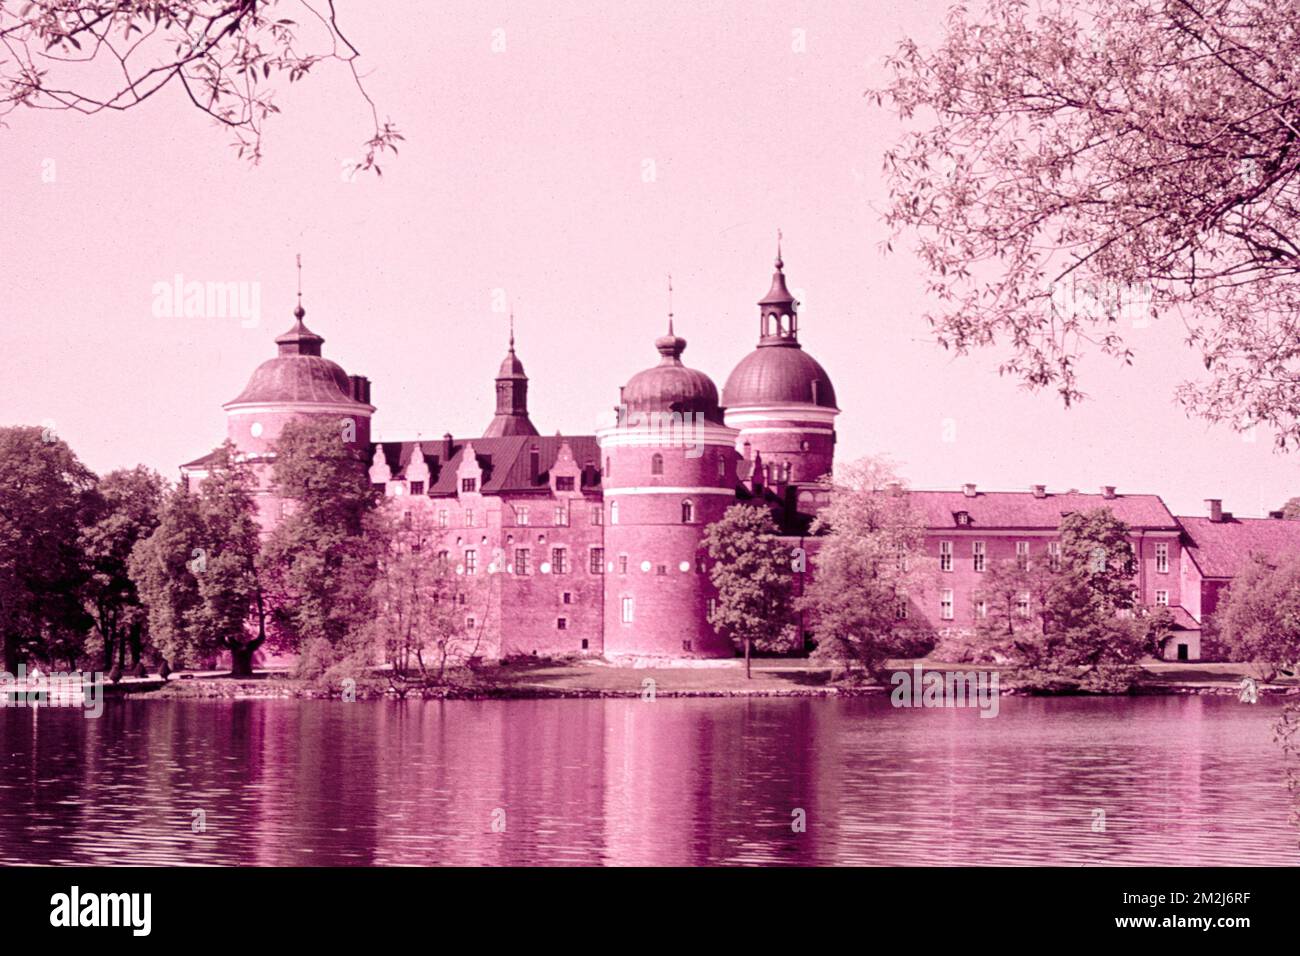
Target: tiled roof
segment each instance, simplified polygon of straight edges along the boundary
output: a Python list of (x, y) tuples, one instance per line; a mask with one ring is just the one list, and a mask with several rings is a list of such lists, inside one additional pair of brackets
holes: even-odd
[(1105, 507), (1132, 528), (1178, 530), (1178, 524), (1159, 496), (1147, 494), (1118, 494), (1110, 499), (1103, 495), (1074, 492), (1050, 493), (1040, 498), (1029, 492), (978, 492), (968, 497), (962, 490), (950, 491), (910, 491), (909, 499), (920, 512), (927, 528), (959, 528), (956, 514), (963, 511), (970, 515), (970, 529), (1056, 529), (1065, 514)]
[(1227, 518), (1217, 523), (1207, 517), (1179, 517), (1187, 536), (1187, 549), (1205, 577), (1232, 577), (1239, 573), (1255, 553), (1274, 560), (1300, 552), (1300, 521), (1265, 518)]
[[(599, 489), (599, 447), (594, 436), (517, 436), (453, 438), (450, 459), (444, 462), (444, 439), (423, 439), (418, 442), (429, 470), (429, 495), (447, 495), (456, 494), (456, 475), (467, 444), (471, 444), (483, 473), (482, 494), (495, 494), (545, 490), (549, 484), (549, 469), (555, 461), (562, 443), (568, 442), (579, 469), (591, 464), (581, 481), (583, 489)], [(417, 441), (378, 442), (394, 478), (402, 477), (413, 454)], [(540, 467), (536, 477), (531, 475), (530, 449), (538, 448)]]
[(1172, 606), (1168, 608), (1174, 618), (1174, 627), (1183, 630), (1201, 630), (1201, 625), (1186, 609), (1180, 606)]
[(204, 456), (183, 464), (179, 467), (183, 469), (196, 468), (201, 468), (210, 465), (218, 456), (220, 449), (215, 449)]

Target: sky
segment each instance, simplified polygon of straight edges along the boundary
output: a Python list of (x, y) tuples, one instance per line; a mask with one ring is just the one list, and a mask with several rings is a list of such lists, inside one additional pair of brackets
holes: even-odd
[[(671, 273), (676, 331), (689, 342), (683, 360), (722, 383), (758, 339), (758, 300), (769, 288), (777, 229), (782, 230), (785, 272), (801, 306), (800, 342), (828, 371), (839, 401), (837, 460), (886, 454), (914, 487), (1025, 490), (1030, 486), (1159, 493), (1176, 514), (1202, 514), (1206, 497), (1241, 515), (1266, 513), (1300, 491), (1296, 458), (1275, 453), (1268, 433), (1244, 436), (1188, 418), (1173, 398), (1176, 384), (1201, 370), (1178, 325), (1162, 321), (1127, 331), (1137, 359), (1131, 368), (1096, 355), (1081, 366), (1088, 403), (1071, 408), (997, 374), (997, 351), (957, 358), (930, 339), (921, 271), (904, 236), (888, 254), (882, 155), (902, 126), (864, 94), (884, 81), (883, 59), (904, 36), (935, 42), (947, 2), (870, 2), (442, 3), (338, 1), (340, 21), (358, 49), (369, 93), (407, 138), (379, 177), (344, 174), (369, 132), (367, 108), (340, 63), (278, 91), (259, 166), (237, 158), (226, 134), (171, 89), (138, 109), (91, 117), (51, 111), (13, 113), (0, 133), (0, 423), (52, 426), (97, 473), (142, 462), (170, 476), (224, 438), (223, 410), (292, 322), (299, 253), (308, 326), (325, 337), (324, 355), (371, 379), (377, 439), (480, 435), (494, 412), (493, 377), (506, 349), (508, 309), (515, 311), (518, 351), (530, 378), (531, 417), (541, 432), (589, 433), (616, 402), (620, 384), (658, 359), (652, 342), (665, 329)], [(241, 282), (260, 293), (258, 318), (159, 315), (156, 286), (183, 281)]]

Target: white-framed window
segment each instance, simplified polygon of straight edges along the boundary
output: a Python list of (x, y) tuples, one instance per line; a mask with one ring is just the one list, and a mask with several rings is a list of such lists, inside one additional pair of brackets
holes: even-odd
[(1016, 615), (1023, 617), (1028, 617), (1030, 613), (1030, 594), (1027, 592), (1021, 592), (1017, 595), (1016, 604)]
[(589, 553), (589, 573), (594, 574), (603, 574), (605, 570), (604, 563), (604, 547), (591, 547)]
[(951, 572), (953, 569), (953, 550), (952, 541), (945, 540), (939, 542), (939, 558), (940, 570), (944, 572)]
[(474, 511), (471, 509), (467, 509), (464, 513), (464, 519), (465, 527), (474, 527)]
[(1016, 563), (1019, 570), (1026, 570), (1029, 565), (1029, 541), (1016, 541)]
[(719, 478), (725, 478), (727, 473), (727, 463), (725, 457), (720, 454), (717, 460), (718, 469), (717, 469)]
[(461, 491), (464, 493), (471, 493), (477, 491), (477, 478), (463, 478), (461, 481)]
[(603, 505), (599, 504), (595, 504), (590, 507), (590, 522), (592, 525), (599, 526), (603, 524)]
[(1048, 561), (1049, 569), (1054, 572), (1059, 571), (1061, 566), (1060, 549), (1060, 541), (1050, 541), (1047, 545)]
[(619, 504), (617, 500), (610, 502), (610, 525), (617, 525), (619, 518)]
[(690, 499), (682, 500), (681, 507), (681, 517), (682, 523), (688, 524), (694, 522), (695, 518), (695, 511), (693, 503)]
[(975, 601), (974, 607), (977, 619), (986, 619), (988, 614), (988, 604), (986, 599), (979, 599)]
[(984, 572), (986, 568), (986, 543), (983, 541), (974, 541), (972, 544), (972, 552), (973, 570), (977, 572)]
[(524, 505), (516, 509), (516, 524), (519, 526), (528, 526), (530, 523), (530, 509)]
[(477, 566), (477, 553), (476, 549), (467, 549), (464, 553), (465, 574), (475, 574)]
[(951, 589), (942, 589), (940, 592), (940, 615), (942, 620), (954, 620), (954, 591)]
[(1169, 591), (1166, 589), (1158, 589), (1154, 591), (1155, 599), (1155, 604), (1158, 606), (1169, 606)]
[(656, 453), (652, 455), (651, 464), (651, 474), (655, 476), (659, 476), (663, 475), (663, 466), (664, 462), (662, 454)]
[(627, 554), (620, 554), (618, 557), (618, 573), (624, 575), (628, 573), (628, 569), (629, 559)]
[(1168, 573), (1169, 569), (1169, 544), (1162, 542), (1155, 543), (1155, 568), (1158, 573)]
[(632, 623), (634, 619), (634, 599), (628, 595), (621, 598), (621, 619), (622, 623)]
[(567, 506), (560, 504), (556, 508), (554, 514), (554, 526), (567, 526), (569, 523), (569, 512)]
[(529, 575), (531, 572), (531, 557), (529, 548), (515, 548), (514, 571), (516, 575)]
[(438, 512), (438, 526), (441, 528), (447, 528), (449, 525), (449, 515), (447, 509), (440, 509)]
[(551, 561), (553, 573), (558, 574), (563, 574), (568, 573), (568, 547), (560, 546), (551, 548)]

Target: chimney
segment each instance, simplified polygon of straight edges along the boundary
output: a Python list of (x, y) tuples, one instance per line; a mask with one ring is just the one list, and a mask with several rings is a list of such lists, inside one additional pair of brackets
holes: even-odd
[(444, 464), (451, 459), (453, 451), (453, 438), (451, 433), (445, 433), (442, 442), (442, 459)]
[(1037, 484), (1030, 487), (1035, 498), (1046, 498), (1046, 486), (1042, 484)]
[(370, 383), (367, 377), (360, 375), (349, 375), (350, 393), (350, 397), (359, 402), (369, 404), (370, 398)]
[(752, 447), (750, 440), (746, 440), (743, 444), (743, 457), (746, 461), (750, 460)]
[(1222, 503), (1222, 499), (1206, 499), (1205, 503), (1208, 509), (1209, 519), (1213, 522), (1220, 522), (1223, 520)]
[(1102, 497), (1106, 499), (1114, 499), (1116, 496), (1116, 486), (1102, 486), (1101, 491)]
[(963, 494), (967, 497), (972, 498), (976, 496), (976, 483), (967, 483), (963, 485)]

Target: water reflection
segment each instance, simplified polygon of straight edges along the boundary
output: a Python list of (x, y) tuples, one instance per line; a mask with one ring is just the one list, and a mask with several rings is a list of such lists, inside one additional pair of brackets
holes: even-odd
[[(1271, 739), (1276, 704), (1241, 705), (1235, 698), (1171, 697), (1115, 700), (1006, 699), (996, 720), (980, 720), (976, 710), (893, 710), (885, 699), (704, 699), (353, 703), (305, 701), (139, 702), (110, 705), (99, 720), (86, 720), (79, 710), (0, 710), (0, 861), (12, 863), (347, 865), (692, 864), (1300, 864), (1279, 751)], [(807, 831), (791, 828), (801, 812)]]

